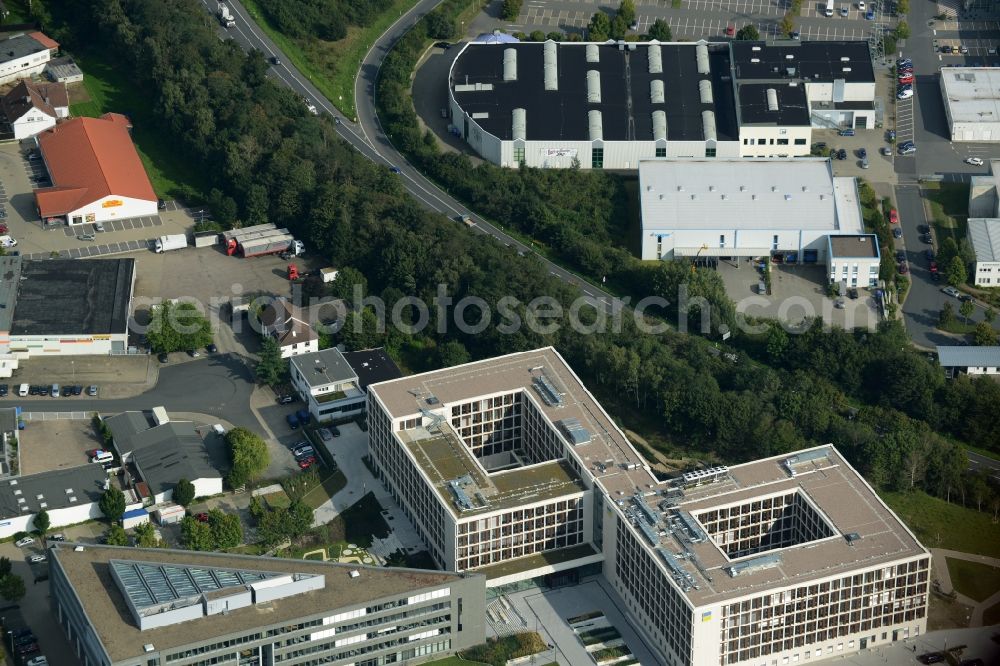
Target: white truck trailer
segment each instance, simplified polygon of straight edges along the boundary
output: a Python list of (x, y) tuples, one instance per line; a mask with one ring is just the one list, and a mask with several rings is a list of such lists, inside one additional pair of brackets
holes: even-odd
[(161, 253), (172, 250), (178, 249), (182, 249), (188, 246), (187, 238), (185, 234), (173, 234), (162, 236), (156, 239), (154, 248), (156, 253)]

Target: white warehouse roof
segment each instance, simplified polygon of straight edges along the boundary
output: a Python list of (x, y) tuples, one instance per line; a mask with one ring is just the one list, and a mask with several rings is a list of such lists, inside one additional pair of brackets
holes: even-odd
[(941, 367), (1000, 367), (1000, 346), (936, 346)]
[(1000, 219), (992, 218), (969, 218), (968, 223), (968, 237), (972, 245), (978, 262), (993, 262), (1000, 261)]
[(993, 123), (1000, 122), (1000, 67), (948, 67), (941, 69), (940, 75), (952, 122), (975, 123)]
[(739, 229), (811, 229), (849, 234), (864, 233), (855, 179), (851, 177), (834, 177), (830, 161), (824, 158), (784, 159), (744, 159), (690, 159), (641, 161), (639, 165), (640, 192), (643, 229), (693, 229), (725, 227)]

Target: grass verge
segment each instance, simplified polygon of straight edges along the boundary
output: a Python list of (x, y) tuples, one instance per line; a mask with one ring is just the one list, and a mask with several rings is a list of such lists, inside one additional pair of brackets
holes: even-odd
[(486, 666), (483, 662), (473, 661), (464, 659), (459, 656), (453, 656), (427, 663), (423, 666)]
[(977, 562), (953, 558), (946, 558), (947, 565), (953, 586), (956, 591), (979, 602), (986, 600), (1000, 588), (1000, 568)]
[(905, 493), (886, 492), (879, 494), (916, 535), (925, 546), (945, 548), (957, 551), (985, 555), (991, 557), (1000, 557), (1000, 525), (994, 524), (989, 514), (975, 511), (928, 495), (920, 491)]
[(156, 127), (151, 97), (145, 94), (129, 81), (113, 64), (101, 59), (100, 54), (93, 52), (74, 54), (75, 61), (85, 73), (84, 86), (91, 100), (70, 105), (71, 116), (97, 117), (108, 112), (115, 112), (127, 115), (133, 123), (132, 137), (143, 165), (157, 195), (164, 198), (174, 198), (192, 190), (201, 194), (207, 190), (207, 183), (198, 175), (204, 172), (186, 161), (182, 153), (177, 151), (168, 134)]
[(255, 0), (244, 0), (243, 5), (252, 17), (291, 62), (347, 117), (355, 118), (354, 80), (363, 58), (375, 40), (406, 12), (416, 4), (416, 0), (397, 0), (369, 26), (362, 28), (353, 25), (348, 28), (346, 37), (333, 43), (313, 38), (305, 40), (295, 40), (286, 36), (271, 25)]
[(961, 183), (937, 183), (924, 185), (922, 195), (929, 203), (933, 222), (938, 232), (938, 240), (940, 244), (942, 234), (951, 234), (957, 242), (966, 236), (966, 224), (968, 213), (968, 202), (969, 186)]

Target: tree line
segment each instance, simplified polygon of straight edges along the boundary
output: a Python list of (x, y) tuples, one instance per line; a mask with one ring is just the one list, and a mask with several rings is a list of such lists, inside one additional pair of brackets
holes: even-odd
[[(718, 326), (735, 324), (735, 310), (715, 272), (676, 264), (642, 264), (613, 241), (624, 233), (622, 212), (628, 196), (623, 179), (602, 172), (517, 170), (472, 165), (468, 157), (438, 154), (430, 138), (419, 133), (408, 91), (409, 73), (428, 36), (422, 22), (387, 56), (381, 75), (382, 120), (395, 143), (472, 207), (504, 225), (531, 235), (541, 247), (597, 279), (604, 275), (622, 291), (634, 294), (670, 293), (684, 280), (712, 306), (713, 331), (709, 339), (674, 332), (652, 335), (626, 317), (621, 327), (583, 336), (565, 325), (543, 334), (524, 327), (507, 334), (492, 326), (474, 335), (447, 325), (439, 334), (434, 311), (431, 325), (418, 333), (379, 329), (372, 310), (360, 308), (351, 315), (361, 326), (341, 331), (333, 341), (355, 348), (382, 345), (414, 371), (546, 345), (556, 346), (606, 406), (661, 448), (737, 462), (834, 441), (879, 488), (919, 487), (952, 501), (966, 497), (973, 482), (966, 476), (962, 440), (996, 452), (1000, 447), (1000, 421), (992, 417), (1000, 390), (993, 381), (967, 378), (945, 383), (939, 368), (911, 349), (900, 324), (887, 322), (876, 331), (825, 330), (817, 323), (798, 336), (765, 322), (761, 334), (738, 333), (722, 347), (718, 341)], [(74, 30), (56, 28), (53, 36), (69, 46), (86, 34), (118, 62), (138, 89), (149, 91), (161, 128), (214, 182), (207, 196), (217, 219), (229, 225), (271, 221), (305, 239), (327, 261), (390, 304), (406, 294), (432, 302), (438, 284), (445, 284), (454, 300), (476, 295), (495, 311), (503, 296), (517, 297), (516, 313), (526, 317), (528, 301), (540, 295), (552, 296), (567, 309), (579, 291), (552, 277), (544, 264), (417, 206), (403, 191), (396, 176), (366, 160), (337, 138), (330, 123), (306, 113), (296, 96), (265, 78), (266, 64), (260, 54), (243, 55), (234, 43), (218, 41), (213, 23), (193, 0), (163, 3), (152, 0), (95, 0), (91, 9), (61, 0), (59, 16), (73, 19)], [(436, 11), (452, 17), (468, 3), (446, 0)], [(346, 279), (335, 282), (328, 294), (348, 294)], [(671, 306), (665, 316), (695, 316)]]

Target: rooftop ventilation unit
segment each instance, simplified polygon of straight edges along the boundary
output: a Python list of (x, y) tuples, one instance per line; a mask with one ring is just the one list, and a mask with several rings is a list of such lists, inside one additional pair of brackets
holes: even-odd
[(637, 493), (633, 498), (638, 509), (649, 523), (651, 525), (655, 526), (658, 522), (658, 517), (649, 506), (641, 494)]
[(706, 483), (713, 483), (722, 480), (728, 476), (729, 472), (728, 467), (724, 466), (718, 466), (689, 472), (683, 474), (681, 478), (684, 485), (691, 486), (702, 485)]
[(591, 435), (589, 431), (581, 425), (579, 419), (575, 418), (567, 418), (556, 422), (558, 426), (574, 446), (585, 444), (591, 441)]
[(793, 478), (797, 475), (795, 468), (799, 465), (810, 462), (826, 459), (829, 461), (829, 450), (825, 447), (816, 449), (799, 453), (784, 460), (783, 465)]
[(849, 62), (850, 60), (850, 58), (846, 56), (842, 56), (840, 59), (841, 62)]
[(587, 79), (587, 102), (593, 104), (601, 104), (601, 87), (600, 72), (597, 70), (589, 70), (586, 75)]
[(454, 498), (454, 503), (460, 510), (465, 511), (475, 508), (465, 490), (461, 487), (460, 483), (472, 480), (467, 476), (451, 480), (446, 483)]
[(708, 49), (707, 45), (703, 44), (698, 44), (696, 47), (696, 57), (698, 73), (702, 75), (707, 75), (711, 72), (710, 67)]
[(700, 543), (708, 540), (708, 536), (700, 526), (691, 514), (683, 510), (678, 510), (677, 515), (680, 521), (689, 532), (692, 543)]
[(752, 51), (757, 52), (761, 51), (763, 47), (759, 46), (752, 46), (751, 49)]
[(507, 82), (516, 81), (517, 79), (517, 51), (513, 48), (508, 48), (504, 50), (503, 63), (503, 81)]
[(700, 103), (707, 104), (713, 104), (713, 93), (711, 80), (704, 79), (699, 82)]
[(771, 554), (731, 565), (728, 569), (731, 576), (736, 577), (740, 575), (748, 574), (773, 568), (778, 566), (781, 562), (780, 556), (775, 554)]
[(547, 91), (554, 91), (558, 90), (557, 44), (553, 41), (549, 40), (544, 43), (543, 48), (543, 57), (544, 89)]
[(550, 406), (560, 406), (564, 403), (562, 395), (544, 375), (534, 376), (532, 382), (535, 389), (546, 404)]
[(599, 48), (597, 44), (587, 44), (586, 49), (586, 62), (591, 63), (597, 63), (600, 61)]
[(660, 104), (665, 103), (664, 82), (661, 80), (655, 79), (650, 81), (650, 94), (651, 102), (655, 104)]
[(431, 395), (426, 398), (426, 403), (430, 405), (435, 405), (440, 403), (439, 399), (435, 396)]
[(717, 138), (715, 116), (714, 112), (710, 110), (706, 110), (702, 112), (704, 140), (709, 141), (715, 141)]
[(845, 539), (848, 544), (852, 544), (862, 538), (860, 534), (856, 532), (852, 532), (844, 535)]
[(659, 543), (659, 533), (644, 520), (637, 520), (636, 523), (643, 535), (652, 546), (657, 546)]
[(667, 140), (667, 122), (665, 112), (662, 110), (656, 110), (652, 112), (653, 137), (655, 141)]
[(588, 112), (588, 118), (589, 136), (591, 141), (600, 141), (603, 139), (602, 116), (601, 112), (597, 110), (592, 110)]
[(661, 52), (661, 47), (657, 44), (650, 44), (647, 49), (649, 74), (661, 74), (663, 70)]
[(792, 195), (790, 194), (786, 194), (785, 193), (784, 198), (787, 201), (791, 201), (792, 199)]
[(766, 91), (766, 97), (767, 101), (768, 111), (773, 112), (777, 112), (779, 108), (777, 90), (774, 88), (767, 88)]
[(526, 112), (524, 108), (515, 108), (512, 112), (512, 139), (516, 141), (524, 141), (526, 138)]
[(794, 59), (794, 55), (792, 54), (788, 54), (784, 56), (786, 60), (792, 60)]
[(681, 567), (675, 555), (661, 547), (656, 549), (659, 554), (664, 561), (673, 579), (685, 592), (693, 588), (697, 588), (692, 577)]

